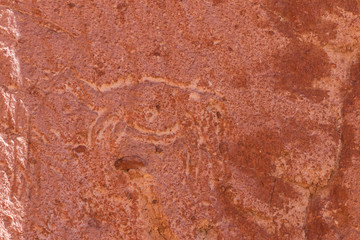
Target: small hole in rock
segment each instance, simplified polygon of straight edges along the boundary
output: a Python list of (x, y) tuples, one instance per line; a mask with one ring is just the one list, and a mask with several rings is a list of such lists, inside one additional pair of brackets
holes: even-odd
[(121, 11), (125, 10), (127, 7), (127, 5), (123, 3), (121, 3), (117, 5), (117, 9)]
[(114, 164), (115, 169), (120, 170), (126, 171), (127, 172), (131, 169), (138, 169), (144, 167), (144, 165), (143, 161), (140, 157), (136, 156), (125, 156), (115, 161)]
[(155, 146), (155, 151), (156, 153), (160, 153), (164, 151), (163, 150), (161, 147)]
[(158, 51), (154, 51), (153, 54), (155, 56), (160, 57), (161, 55), (162, 54)]
[(67, 4), (69, 8), (74, 8), (76, 5), (73, 3), (69, 3)]
[(80, 145), (73, 149), (75, 152), (80, 153), (85, 152), (87, 148), (85, 147), (87, 146), (81, 145)]

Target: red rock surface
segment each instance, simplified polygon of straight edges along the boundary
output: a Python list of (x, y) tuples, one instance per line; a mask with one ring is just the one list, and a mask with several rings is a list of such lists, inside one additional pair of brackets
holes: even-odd
[(360, 2), (356, 0), (250, 0), (161, 1), (157, 0), (78, 0), (73, 2), (56, 0), (0, 0), (0, 239), (285, 239), (327, 239), (360, 240), (360, 16)]

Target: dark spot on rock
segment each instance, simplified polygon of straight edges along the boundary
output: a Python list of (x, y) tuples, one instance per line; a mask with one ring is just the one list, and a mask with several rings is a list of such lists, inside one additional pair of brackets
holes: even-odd
[(118, 19), (121, 24), (125, 23), (125, 14), (128, 7), (129, 6), (125, 3), (121, 3), (117, 4), (117, 7), (116, 7), (118, 11)]
[(97, 61), (96, 65), (97, 65), (98, 68), (103, 68), (104, 66), (104, 65), (103, 61)]
[(144, 165), (143, 161), (140, 157), (136, 156), (125, 156), (115, 161), (114, 166), (117, 170), (129, 171), (131, 169), (138, 169), (144, 167)]
[(221, 4), (225, 2), (225, 0), (213, 0), (213, 5), (215, 6)]
[[(351, 189), (353, 187), (344, 186), (344, 174), (353, 164), (354, 156), (358, 156), (356, 141), (354, 125), (348, 122), (348, 118), (346, 116), (350, 115), (358, 111), (358, 107), (360, 90), (360, 55), (358, 61), (351, 66), (350, 71), (350, 92), (347, 88), (344, 93), (343, 109), (344, 121), (341, 134), (342, 143), (342, 147), (340, 155), (340, 160), (337, 173), (336, 171), (331, 178), (327, 186), (326, 194), (321, 194), (314, 196), (309, 207), (306, 229), (308, 239), (324, 239), (333, 229), (337, 229), (337, 233), (345, 235), (351, 220), (351, 214), (347, 205), (347, 201), (350, 193), (347, 189)], [(324, 210), (332, 213), (332, 221), (328, 221), (323, 214)], [(353, 185), (357, 183), (349, 183)]]
[(37, 8), (33, 8), (35, 9), (32, 9), (32, 12), (34, 15), (41, 16), (42, 14), (41, 10)]
[(237, 76), (234, 76), (231, 81), (231, 85), (236, 88), (237, 88), (237, 89), (246, 87), (246, 78), (241, 77)]
[[(341, 175), (342, 174), (338, 174), (328, 186), (329, 190), (327, 194), (319, 195), (313, 197), (309, 205), (309, 212), (307, 220), (306, 230), (308, 239), (321, 239), (334, 229), (335, 227), (341, 231), (342, 229), (346, 229), (348, 226), (351, 218), (349, 212), (346, 202), (349, 197), (347, 191), (340, 183), (343, 182)], [(323, 214), (324, 210), (327, 211), (333, 212), (332, 219), (333, 217), (333, 221), (327, 221)]]
[(271, 202), (272, 206), (274, 206), (280, 208), (285, 205), (288, 200), (288, 198), (294, 199), (298, 199), (300, 196), (298, 192), (296, 192), (295, 188), (289, 183), (280, 178), (279, 178), (274, 181), (270, 184), (269, 183), (265, 183), (265, 185), (271, 185), (271, 191), (272, 189), (271, 196)]
[(243, 71), (239, 70), (234, 70), (232, 74), (232, 76), (230, 80), (231, 87), (233, 87), (237, 89), (243, 88), (247, 86), (248, 78), (247, 74)]
[(258, 174), (267, 175), (274, 169), (275, 165), (273, 164), (274, 160), (281, 155), (284, 148), (284, 140), (290, 140), (296, 135), (300, 135), (298, 134), (292, 133), (303, 129), (299, 128), (301, 127), (295, 128), (298, 126), (291, 127), (289, 126), (288, 134), (285, 130), (282, 134), (272, 131), (264, 131), (256, 133), (252, 135), (245, 136), (241, 136), (236, 143), (228, 143), (227, 155), (224, 156), (229, 159), (234, 166), (238, 166), (241, 168), (251, 168), (255, 170)]
[(328, 0), (318, 1), (306, 0), (302, 1), (284, 0), (268, 0), (264, 3), (273, 14), (273, 20), (278, 28), (278, 30), (289, 37), (294, 37), (293, 34), (307, 32), (311, 32), (317, 35), (321, 42), (327, 42), (336, 37), (336, 32), (337, 24), (323, 19), (323, 15), (328, 12), (332, 13), (338, 8), (342, 8), (357, 15), (359, 11), (358, 6), (358, 1), (354, 0)]
[(12, 66), (11, 63), (12, 63), (11, 58), (10, 58), (2, 53), (0, 55), (0, 78), (2, 82), (2, 84), (7, 84), (10, 82), (4, 82), (4, 80), (6, 81), (10, 81), (11, 78), (12, 80), (11, 73)]
[[(343, 115), (350, 115), (359, 112), (360, 96), (360, 55), (359, 55), (356, 63), (351, 66), (350, 73), (350, 92), (349, 90), (344, 93), (345, 96), (343, 104)], [(352, 159), (355, 153), (354, 149), (358, 149), (356, 142), (356, 127), (350, 122), (344, 122), (342, 129), (342, 136), (343, 146), (341, 156), (340, 168), (350, 167), (353, 161)]]
[(320, 216), (322, 216), (321, 211), (323, 210), (323, 206), (324, 202), (319, 198), (316, 198), (311, 201), (309, 208), (311, 209), (307, 218), (307, 222), (305, 230), (306, 231), (307, 239), (323, 239), (323, 238), (329, 230), (330, 230), (328, 225), (325, 220)]
[(9, 228), (11, 226), (12, 222), (12, 218), (8, 216), (4, 216), (3, 218), (3, 222), (5, 226), (5, 228)]
[[(222, 213), (231, 219), (235, 219), (243, 223), (237, 227), (243, 230), (241, 235), (244, 236), (243, 233), (250, 233), (245, 238), (252, 239), (276, 239), (269, 235), (259, 226), (250, 222), (244, 215), (248, 210), (241, 204), (234, 205), (234, 202), (236, 190), (235, 191), (232, 186), (224, 185), (219, 185), (216, 187), (217, 191), (217, 199), (223, 208), (222, 209)], [(262, 237), (253, 237), (257, 234)]]
[(152, 54), (152, 55), (160, 57), (161, 55), (162, 54), (158, 51), (154, 51)]
[(158, 153), (162, 153), (163, 151), (163, 149), (161, 147), (157, 146), (155, 146), (155, 152)]
[(131, 193), (131, 192), (126, 191), (125, 194), (128, 199), (132, 200), (133, 198), (132, 194)]
[(117, 8), (119, 11), (123, 11), (127, 9), (127, 4), (123, 3), (119, 3), (118, 5), (117, 3)]
[(276, 77), (278, 78), (278, 83), (276, 84), (276, 88), (303, 95), (306, 97), (316, 101), (320, 101), (325, 97), (327, 97), (327, 92), (319, 89), (314, 89), (312, 85), (314, 81), (330, 75), (331, 67), (327, 54), (324, 50), (310, 43), (306, 43), (298, 41), (293, 41), (283, 50), (275, 60), (275, 68), (277, 71)]
[(135, 191), (125, 191), (125, 196), (130, 200), (137, 200), (139, 198), (139, 194)]
[(157, 200), (153, 200), (152, 203), (155, 204), (157, 203)]
[(360, 92), (360, 54), (359, 54), (356, 62), (351, 66), (350, 73), (350, 82), (352, 89), (351, 93), (349, 97), (352, 98), (358, 97)]
[(161, 106), (158, 104), (157, 103), (156, 108), (159, 112), (161, 110)]
[(80, 153), (85, 152), (87, 150), (86, 146), (82, 145), (80, 145), (73, 149), (75, 152)]
[(219, 152), (222, 154), (224, 154), (228, 152), (228, 146), (225, 142), (221, 142), (219, 145)]
[(18, 42), (22, 44), (27, 42), (27, 39), (22, 37), (20, 37), (18, 41)]
[(88, 221), (88, 225), (91, 227), (98, 228), (100, 228), (100, 222), (96, 219), (93, 218)]
[(220, 119), (222, 115), (221, 114), (218, 110), (216, 113), (217, 118)]
[(36, 164), (37, 162), (37, 160), (33, 158), (29, 158), (29, 163), (32, 164)]
[(228, 51), (232, 52), (233, 50), (229, 45), (228, 47)]
[(95, 70), (98, 77), (100, 77), (104, 75), (105, 75), (105, 71), (104, 71), (100, 69), (96, 68)]
[(69, 8), (74, 8), (76, 5), (73, 3), (69, 3), (67, 4)]

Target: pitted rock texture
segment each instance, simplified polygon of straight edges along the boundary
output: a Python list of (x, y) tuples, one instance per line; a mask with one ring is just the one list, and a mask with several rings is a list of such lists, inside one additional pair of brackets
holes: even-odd
[(360, 64), (360, 0), (297, 1), (293, 0), (178, 0), (80, 0), (74, 1), (0, 0), (0, 239), (194, 239), (198, 240), (279, 239), (300, 240), (304, 239), (355, 240), (360, 239)]

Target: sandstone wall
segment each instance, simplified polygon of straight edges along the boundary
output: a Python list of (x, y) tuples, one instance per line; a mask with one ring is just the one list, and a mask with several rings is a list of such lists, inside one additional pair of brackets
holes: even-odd
[(0, 239), (235, 239), (329, 239), (360, 240), (360, 106), (360, 2), (356, 0), (296, 0), (81, 0), (71, 1), (49, 0), (0, 0)]

